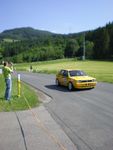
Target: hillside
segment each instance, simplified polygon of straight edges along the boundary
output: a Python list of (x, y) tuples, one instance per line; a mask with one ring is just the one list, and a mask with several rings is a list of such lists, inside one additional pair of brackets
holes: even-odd
[(61, 36), (59, 37), (75, 38), (80, 36), (87, 32), (88, 31), (79, 32), (79, 33), (63, 34), (58, 34), (47, 31), (35, 29), (30, 27), (21, 27), (23, 28), (18, 28), (6, 30), (1, 33), (0, 34), (0, 41), (4, 41), (8, 42), (15, 41), (32, 40), (45, 39), (52, 37), (57, 37)]
[[(0, 59), (1, 61), (5, 59), (10, 60), (14, 62), (30, 62), (48, 60), (64, 58), (73, 58), (80, 59), (84, 56), (89, 59), (108, 60), (113, 60), (113, 22), (106, 24), (106, 26), (98, 28), (94, 30), (90, 31), (84, 31), (79, 33), (65, 34), (57, 34), (49, 32), (50, 31), (37, 30), (29, 27), (25, 28), (18, 28), (10, 30), (5, 30), (4, 32), (0, 33)], [(85, 53), (84, 55), (84, 51), (85, 49)]]
[(1, 33), (0, 34), (0, 39), (2, 40), (7, 39), (22, 40), (34, 40), (38, 38), (48, 37), (54, 34), (52, 33), (47, 31), (39, 30), (34, 29), (30, 27), (25, 27), (21, 28), (17, 28), (9, 30), (6, 30)]

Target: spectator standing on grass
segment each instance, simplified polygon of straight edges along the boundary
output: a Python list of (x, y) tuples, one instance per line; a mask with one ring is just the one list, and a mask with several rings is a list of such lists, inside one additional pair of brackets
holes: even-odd
[(30, 72), (32, 72), (33, 68), (31, 64), (30, 67)]
[(12, 83), (11, 74), (13, 71), (13, 64), (12, 63), (4, 62), (4, 64), (3, 69), (2, 69), (5, 81), (6, 87), (5, 91), (5, 95), (4, 95), (6, 100), (8, 100), (9, 102), (11, 95)]

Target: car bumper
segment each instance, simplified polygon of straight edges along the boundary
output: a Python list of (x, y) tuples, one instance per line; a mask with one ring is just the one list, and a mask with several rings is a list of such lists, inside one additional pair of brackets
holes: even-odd
[(78, 89), (82, 89), (93, 88), (95, 87), (97, 83), (93, 82), (94, 83), (76, 83), (74, 86), (74, 88)]

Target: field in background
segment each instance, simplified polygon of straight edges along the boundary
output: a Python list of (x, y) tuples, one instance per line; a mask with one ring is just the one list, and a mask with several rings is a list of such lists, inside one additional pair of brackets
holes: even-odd
[(63, 68), (65, 69), (66, 68), (80, 69), (84, 70), (87, 74), (97, 78), (97, 81), (100, 81), (113, 83), (113, 62), (105, 61), (77, 61), (73, 59), (60, 59), (62, 60), (47, 61), (31, 63), (27, 63), (17, 64), (15, 66), (16, 70), (29, 71), (30, 67), (31, 64), (33, 68), (33, 72), (50, 73), (54, 73), (54, 74), (59, 70)]

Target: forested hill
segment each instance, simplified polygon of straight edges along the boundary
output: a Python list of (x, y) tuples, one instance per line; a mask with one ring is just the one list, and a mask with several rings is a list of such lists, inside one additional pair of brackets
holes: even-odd
[(0, 38), (1, 40), (6, 39), (21, 40), (36, 40), (37, 38), (41, 38), (48, 37), (54, 34), (52, 33), (47, 31), (39, 30), (34, 29), (30, 27), (24, 27), (22, 28), (17, 28), (9, 30), (6, 30), (1, 33), (0, 34)]
[(20, 28), (9, 30), (3, 31), (5, 32), (0, 33), (0, 61), (6, 59), (10, 60), (14, 62), (28, 62), (37, 61), (48, 60), (64, 58), (81, 58), (84, 54), (84, 46), (85, 48), (85, 57), (89, 59), (108, 60), (113, 60), (113, 22), (111, 23), (106, 24), (106, 26), (100, 27), (94, 30), (77, 33), (69, 34), (57, 34), (46, 31), (38, 30), (31, 28)]

